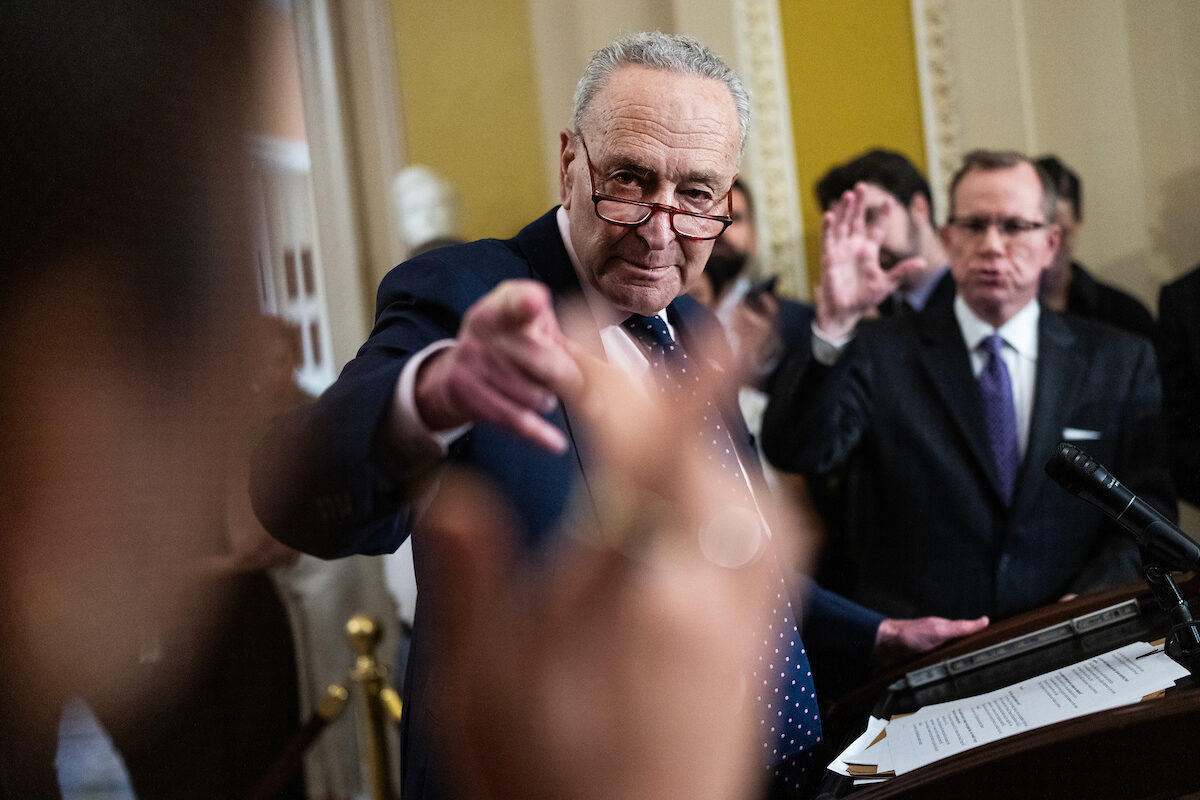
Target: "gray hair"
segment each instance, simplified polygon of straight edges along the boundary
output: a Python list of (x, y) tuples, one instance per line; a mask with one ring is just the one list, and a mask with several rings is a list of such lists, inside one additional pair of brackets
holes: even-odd
[(744, 150), (749, 127), (750, 109), (749, 96), (740, 78), (722, 59), (697, 40), (689, 36), (656, 31), (627, 35), (611, 42), (592, 56), (577, 85), (573, 101), (573, 125), (576, 132), (580, 131), (585, 116), (593, 100), (616, 71), (625, 66), (641, 66), (673, 73), (705, 77), (719, 81), (727, 87), (733, 99), (739, 122), (739, 153)]

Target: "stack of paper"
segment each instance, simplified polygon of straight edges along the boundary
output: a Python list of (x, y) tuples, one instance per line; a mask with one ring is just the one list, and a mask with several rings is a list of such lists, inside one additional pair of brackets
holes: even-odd
[(1136, 642), (1111, 652), (983, 695), (927, 706), (912, 714), (885, 720), (871, 718), (866, 731), (829, 766), (829, 770), (856, 778), (855, 782), (885, 779), (989, 742), (1064, 720), (1136, 702), (1170, 687), (1189, 672), (1166, 655), (1160, 643)]

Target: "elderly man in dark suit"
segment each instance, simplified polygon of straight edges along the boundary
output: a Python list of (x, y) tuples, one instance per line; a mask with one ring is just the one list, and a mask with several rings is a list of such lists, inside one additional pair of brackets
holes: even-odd
[[(408, 673), (403, 746), (405, 798), (446, 796), (455, 768), (438, 711), (437, 636), (424, 619), (430, 604), (455, 592), (420, 516), (438, 466), (449, 462), (470, 466), (497, 485), (519, 523), (526, 554), (542, 554), (559, 543), (566, 510), (589, 507), (595, 498), (594, 442), (586, 440), (583, 362), (590, 354), (653, 386), (652, 368), (684, 347), (692, 351), (688, 379), (721, 359), (703, 351), (704, 331), (716, 328), (711, 314), (683, 294), (702, 271), (714, 241), (729, 223), (728, 193), (737, 172), (749, 114), (746, 95), (737, 77), (707, 49), (688, 37), (642, 34), (616, 41), (595, 54), (577, 88), (573, 126), (560, 135), (561, 205), (506, 241), (485, 240), (427, 253), (391, 271), (379, 288), (375, 328), (368, 342), (316, 404), (283, 419), (261, 448), (253, 491), (258, 515), (273, 534), (303, 550), (327, 557), (391, 551), (411, 533), (419, 593)], [(979, 627), (934, 619), (897, 623), (819, 592), (809, 603), (806, 631), (846, 650), (849, 665), (866, 663), (873, 647), (928, 646)], [(770, 766), (803, 769), (818, 727), (789, 719), (763, 742)], [(757, 465), (731, 390), (712, 398), (739, 460), (731, 467), (735, 480), (751, 491)], [(558, 312), (572, 300), (586, 309), (585, 322), (568, 327)], [(787, 664), (801, 662), (804, 646), (796, 635), (785, 641)], [(646, 345), (639, 335), (650, 327), (664, 332), (656, 344)], [(815, 712), (811, 685), (807, 683), (806, 720)], [(532, 775), (514, 763), (512, 778), (519, 783)], [(778, 742), (782, 730), (797, 731), (793, 741)]]
[(880, 269), (878, 251), (887, 221), (884, 213), (867, 222), (864, 186), (847, 193), (824, 221), (824, 255), (813, 352), (791, 364), (767, 410), (763, 438), (765, 454), (777, 466), (816, 477), (848, 466), (855, 482), (845, 529), (829, 546), (843, 590), (855, 600), (897, 616), (923, 614), (1011, 616), (1067, 596), (1138, 578), (1139, 558), (1133, 543), (1097, 511), (1064, 492), (1044, 475), (1043, 466), (1060, 440), (1074, 440), (1140, 494), (1170, 514), (1175, 508), (1160, 426), (1160, 387), (1151, 345), (1142, 338), (1046, 310), (1036, 301), (1040, 277), (1053, 259), (1059, 237), (1053, 188), (1033, 162), (1017, 153), (980, 151), (969, 154), (951, 184), (951, 216), (941, 233), (958, 291), (953, 307), (858, 324), (864, 313), (890, 292), (900, 277)]

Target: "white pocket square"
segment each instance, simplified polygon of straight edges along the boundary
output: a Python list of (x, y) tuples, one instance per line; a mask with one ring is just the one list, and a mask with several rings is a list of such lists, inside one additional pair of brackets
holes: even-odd
[(1080, 429), (1067, 427), (1062, 430), (1062, 440), (1099, 440), (1101, 437), (1101, 432), (1092, 430)]

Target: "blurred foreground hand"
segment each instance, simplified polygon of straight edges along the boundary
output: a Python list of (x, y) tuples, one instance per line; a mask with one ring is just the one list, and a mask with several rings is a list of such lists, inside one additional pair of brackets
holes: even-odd
[(463, 792), (474, 798), (686, 798), (721, 800), (758, 797), (762, 777), (757, 710), (746, 685), (765, 638), (764, 598), (778, 583), (757, 516), (716, 504), (708, 464), (686, 455), (695, 408), (658, 406), (604, 366), (582, 358), (590, 439), (599, 442), (600, 480), (590, 483), (600, 522), (589, 511), (545, 558), (518, 559), (500, 502), (483, 485), (463, 476), (448, 475), (429, 513), (429, 546), (457, 591), (432, 605), (446, 660), (434, 668), (445, 680), (446, 694), (438, 698), (449, 734), (442, 743), (459, 766)]

